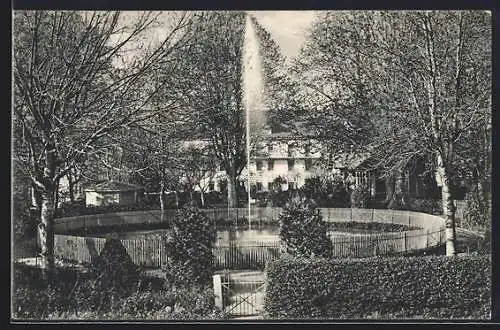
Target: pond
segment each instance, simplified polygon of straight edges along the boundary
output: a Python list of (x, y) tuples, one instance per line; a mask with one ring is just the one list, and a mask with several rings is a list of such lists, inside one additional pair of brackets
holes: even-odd
[[(246, 244), (264, 242), (272, 242), (279, 241), (279, 227), (275, 226), (267, 226), (256, 229), (243, 228), (221, 229), (217, 230), (216, 243), (222, 245), (228, 244), (236, 241), (240, 244)], [(118, 238), (125, 239), (133, 239), (162, 235), (168, 232), (168, 229), (152, 229), (150, 230), (137, 230), (118, 233)], [(331, 236), (338, 236), (372, 234), (380, 232), (380, 231), (353, 228), (342, 230), (330, 231), (327, 233)], [(99, 235), (103, 237), (107, 235)]]

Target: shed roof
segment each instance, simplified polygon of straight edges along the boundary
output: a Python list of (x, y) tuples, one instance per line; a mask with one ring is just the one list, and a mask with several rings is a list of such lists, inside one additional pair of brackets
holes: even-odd
[(111, 180), (112, 181), (108, 181), (101, 183), (97, 184), (92, 187), (85, 189), (87, 191), (114, 192), (123, 191), (134, 191), (143, 189), (143, 187), (133, 184), (122, 182)]

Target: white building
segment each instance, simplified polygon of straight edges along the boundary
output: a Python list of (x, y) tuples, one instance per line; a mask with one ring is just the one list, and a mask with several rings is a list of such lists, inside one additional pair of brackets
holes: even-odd
[(281, 178), (281, 190), (295, 189), (300, 188), (304, 183), (307, 177), (318, 175), (322, 170), (320, 165), (320, 161), (322, 157), (321, 150), (317, 141), (295, 137), (289, 133), (270, 133), (256, 148), (255, 152), (250, 158), (249, 170), (250, 174), (250, 184), (258, 192), (271, 190), (275, 180)]

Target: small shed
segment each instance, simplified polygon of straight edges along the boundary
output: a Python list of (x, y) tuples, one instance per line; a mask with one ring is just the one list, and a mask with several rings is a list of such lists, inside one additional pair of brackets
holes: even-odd
[(92, 187), (85, 189), (85, 198), (87, 206), (96, 206), (119, 205), (133, 205), (139, 202), (143, 192), (144, 188), (140, 186), (128, 183), (113, 181), (108, 181), (96, 185)]

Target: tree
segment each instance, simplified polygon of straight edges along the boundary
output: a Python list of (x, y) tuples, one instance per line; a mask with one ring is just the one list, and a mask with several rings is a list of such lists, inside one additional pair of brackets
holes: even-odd
[(214, 220), (208, 217), (204, 212), (199, 210), (193, 205), (188, 205), (181, 209), (174, 219), (172, 227), (172, 232), (167, 234), (165, 242), (170, 257), (168, 263), (165, 268), (167, 272), (167, 280), (173, 285), (188, 285), (192, 284), (205, 285), (210, 283), (213, 273), (213, 259), (212, 248), (215, 243), (216, 233)]
[(96, 153), (104, 137), (121, 128), (129, 127), (152, 116), (149, 106), (151, 97), (157, 92), (148, 88), (145, 81), (158, 59), (163, 58), (186, 42), (184, 31), (189, 22), (187, 14), (172, 14), (166, 36), (153, 49), (140, 50), (143, 36), (157, 22), (158, 14), (144, 13), (130, 20), (123, 20), (120, 12), (66, 12), (20, 11), (14, 14), (14, 51), (13, 62), (14, 94), (14, 138), (20, 141), (14, 150), (14, 156), (41, 195), (41, 221), (39, 228), (43, 261), (50, 275), (54, 267), (53, 247), (54, 243), (53, 220), (55, 190), (58, 180), (87, 155)]
[(188, 49), (182, 51), (182, 61), (176, 69), (176, 75), (169, 78), (168, 82), (183, 98), (183, 107), (176, 116), (185, 121), (185, 131), (181, 134), (194, 140), (201, 140), (208, 141), (215, 156), (222, 165), (226, 173), (228, 181), (228, 206), (237, 207), (237, 179), (246, 164), (246, 136), (244, 108), (242, 94), (242, 54), (244, 18), (244, 12), (204, 12), (196, 15), (189, 33), (196, 38), (197, 42)]
[(211, 182), (215, 175), (218, 167), (215, 159), (208, 148), (191, 146), (186, 149), (181, 151), (179, 166), (180, 172), (184, 180), (185, 186), (190, 193), (192, 201), (192, 193), (197, 186), (200, 190), (201, 198), (201, 205), (205, 207), (205, 202), (204, 195), (208, 186), (209, 182)]
[(322, 257), (327, 257), (331, 256), (332, 248), (332, 243), (327, 234), (327, 224), (323, 219), (316, 206), (314, 201), (306, 198), (302, 198), (293, 200), (284, 207), (283, 211), (280, 215), (280, 228), (279, 232), (280, 238), (286, 247), (286, 252), (294, 256), (311, 257), (311, 256)]
[[(490, 108), (491, 56), (491, 18), (488, 13), (473, 11), (426, 12), (355, 12), (329, 13), (320, 19), (311, 32), (311, 42), (304, 48), (302, 61), (307, 69), (301, 68), (306, 87), (311, 84), (305, 79), (311, 76), (313, 80), (320, 80), (312, 88), (316, 92), (303, 102), (307, 104), (312, 99), (312, 119), (308, 120), (309, 126), (332, 131), (337, 135), (341, 145), (353, 145), (369, 151), (378, 162), (375, 166), (389, 175), (401, 171), (416, 158), (428, 158), (428, 166), (437, 173), (437, 179), (442, 183), (442, 197), (447, 229), (447, 255), (455, 255), (455, 219), (453, 197), (450, 191), (454, 180), (460, 172), (457, 149), (475, 140), (470, 133), (485, 123)], [(329, 109), (330, 115), (315, 116), (314, 110)], [(314, 118), (322, 120), (316, 123)], [(331, 84), (325, 78), (331, 79)]]

